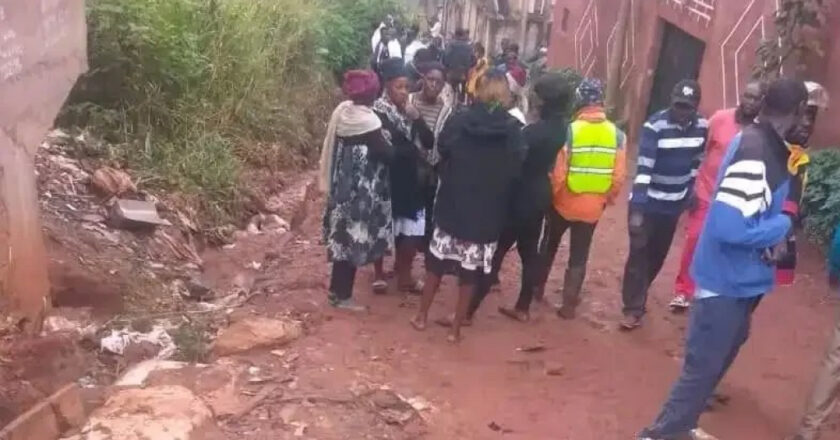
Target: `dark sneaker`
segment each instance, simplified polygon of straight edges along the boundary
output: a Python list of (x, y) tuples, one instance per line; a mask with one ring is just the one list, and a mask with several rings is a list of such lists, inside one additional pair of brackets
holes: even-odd
[(368, 308), (365, 306), (357, 304), (352, 298), (343, 300), (338, 298), (334, 296), (330, 296), (330, 305), (337, 309), (342, 310), (358, 313), (363, 313), (368, 311)]

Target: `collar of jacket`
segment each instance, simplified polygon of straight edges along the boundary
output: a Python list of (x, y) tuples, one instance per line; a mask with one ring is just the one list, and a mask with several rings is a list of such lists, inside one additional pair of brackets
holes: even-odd
[(589, 122), (604, 122), (607, 118), (605, 110), (602, 106), (591, 105), (584, 107), (577, 112), (576, 119), (581, 120)]

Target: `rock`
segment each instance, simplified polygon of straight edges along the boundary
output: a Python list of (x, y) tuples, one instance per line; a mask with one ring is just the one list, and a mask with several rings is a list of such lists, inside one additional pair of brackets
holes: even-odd
[(115, 227), (123, 229), (135, 230), (142, 229), (150, 229), (159, 226), (171, 226), (171, 223), (159, 216), (157, 209), (154, 203), (135, 200), (119, 199), (112, 208), (110, 218), (111, 224)]
[(48, 398), (59, 423), (59, 427), (64, 431), (75, 428), (81, 428), (86, 421), (87, 415), (83, 401), (80, 387), (76, 383), (65, 386)]
[(415, 410), (412, 406), (393, 391), (385, 389), (381, 389), (373, 392), (369, 397), (370, 401), (376, 409), (377, 413), (387, 424), (403, 426), (413, 419), (417, 414)]
[(114, 385), (117, 386), (144, 386), (149, 375), (153, 372), (171, 370), (177, 370), (185, 368), (190, 365), (182, 362), (155, 360), (149, 360), (138, 364), (128, 370)]
[(546, 375), (551, 376), (561, 376), (565, 375), (566, 371), (565, 367), (563, 365), (557, 364), (555, 365), (548, 365), (546, 368)]
[(130, 389), (119, 391), (108, 400), (103, 407), (95, 411), (83, 429), (81, 434), (73, 439), (85, 440), (204, 440), (201, 432), (214, 423), (212, 413), (208, 407), (187, 388), (179, 386), (161, 386), (142, 389)]
[(7, 440), (56, 440), (63, 431), (80, 427), (85, 423), (86, 414), (79, 386), (75, 384), (69, 384), (47, 398), (41, 401), (31, 409), (17, 418), (0, 431), (0, 439)]
[(118, 197), (129, 192), (137, 192), (137, 188), (131, 178), (126, 172), (109, 167), (103, 167), (96, 170), (92, 176), (90, 182), (94, 190), (98, 193), (106, 197)]
[(258, 317), (250, 317), (234, 323), (229, 327), (220, 331), (214, 346), (214, 353), (218, 356), (226, 356), (251, 350), (257, 348), (270, 348), (285, 345), (299, 338), (302, 334), (302, 329), (300, 323), (289, 320), (281, 320)]
[(279, 216), (275, 214), (271, 214), (273, 215), (268, 215), (263, 218), (260, 225), (260, 229), (265, 232), (286, 232), (290, 230), (290, 224)]

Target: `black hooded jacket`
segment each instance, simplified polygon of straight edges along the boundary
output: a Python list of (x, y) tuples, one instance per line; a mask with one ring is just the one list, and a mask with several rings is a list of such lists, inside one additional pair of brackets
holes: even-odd
[(441, 155), (440, 172), (440, 186), (435, 208), (436, 226), (456, 238), (476, 243), (485, 244), (497, 241), (507, 220), (510, 199), (514, 181), (519, 175), (525, 151), (520, 123), (501, 108), (491, 109), (483, 104), (476, 104), (453, 115), (446, 124), (439, 137), (439, 150)]

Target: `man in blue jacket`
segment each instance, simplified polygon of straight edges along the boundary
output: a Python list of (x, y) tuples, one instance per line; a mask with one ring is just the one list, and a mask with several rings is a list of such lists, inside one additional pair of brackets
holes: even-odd
[(754, 125), (746, 127), (735, 139), (722, 163), (717, 190), (697, 246), (691, 273), (698, 285), (687, 335), (685, 359), (681, 375), (656, 421), (640, 435), (641, 439), (670, 440), (699, 438), (698, 421), (710, 396), (734, 360), (749, 334), (751, 315), (760, 298), (773, 288), (775, 281), (775, 262), (785, 248), (784, 243), (792, 222), (782, 209), (788, 194), (791, 180), (787, 167), (789, 151), (784, 139), (803, 114), (808, 95), (804, 83), (791, 79), (780, 79), (770, 85), (765, 100), (765, 106)]
[[(802, 420), (798, 433), (792, 440), (817, 440), (821, 426), (833, 412), (840, 401), (840, 320), (838, 320), (826, 355), (819, 373), (807, 407), (806, 413)], [(840, 288), (840, 227), (838, 227), (831, 246), (828, 259), (829, 281), (832, 291), (837, 292)]]

